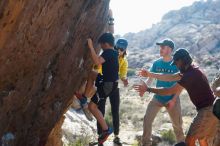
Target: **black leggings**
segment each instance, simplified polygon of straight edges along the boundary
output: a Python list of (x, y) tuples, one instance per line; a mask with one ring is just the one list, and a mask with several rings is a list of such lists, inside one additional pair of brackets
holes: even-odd
[[(114, 134), (117, 135), (119, 134), (119, 128), (120, 124), (119, 115), (119, 111), (120, 99), (119, 88), (118, 88), (114, 90), (109, 96), (111, 107), (112, 116), (113, 124)], [(105, 110), (106, 100), (107, 98), (100, 100), (98, 104), (98, 107), (101, 112), (102, 112), (103, 116), (105, 115)], [(102, 129), (100, 125), (97, 123), (98, 134), (100, 135), (102, 133)]]

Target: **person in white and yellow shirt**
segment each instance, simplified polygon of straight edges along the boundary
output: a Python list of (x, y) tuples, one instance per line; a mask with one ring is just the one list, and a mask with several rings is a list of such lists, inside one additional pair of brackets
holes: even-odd
[(127, 49), (128, 43), (126, 39), (125, 39), (122, 38), (118, 40), (116, 44), (115, 49), (118, 50), (119, 54), (119, 76), (125, 87), (126, 86), (128, 85), (127, 74), (128, 66), (128, 62), (126, 57), (127, 53)]

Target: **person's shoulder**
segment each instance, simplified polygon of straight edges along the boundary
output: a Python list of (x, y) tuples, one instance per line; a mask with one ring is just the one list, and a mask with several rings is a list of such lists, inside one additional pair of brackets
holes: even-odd
[(176, 65), (171, 65), (176, 72), (179, 72), (180, 71)]
[(127, 57), (125, 56), (123, 57), (119, 57), (121, 60), (126, 61), (127, 61)]
[(197, 73), (201, 73), (201, 72), (198, 67), (192, 66), (191, 66), (189, 70), (188, 68), (188, 72), (187, 70), (184, 74), (183, 72), (183, 77), (188, 78), (193, 78), (199, 74)]
[(103, 50), (103, 53), (101, 54), (113, 54), (114, 52), (114, 50), (112, 49), (107, 49)]
[(163, 60), (164, 59), (160, 58), (155, 60), (154, 59), (153, 64), (157, 64), (162, 62)]
[(192, 65), (187, 73), (190, 74), (198, 73), (202, 73), (202, 71), (198, 66)]
[(117, 58), (119, 55), (118, 51), (117, 51), (113, 49), (110, 50), (112, 50), (111, 53), (115, 55)]
[(111, 54), (118, 54), (118, 52), (116, 50), (112, 49), (106, 49), (105, 52)]

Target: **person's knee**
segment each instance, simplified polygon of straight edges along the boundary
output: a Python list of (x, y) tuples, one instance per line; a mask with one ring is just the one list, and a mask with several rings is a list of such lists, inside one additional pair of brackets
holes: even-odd
[(93, 86), (89, 92), (88, 95), (88, 97), (92, 98), (95, 94), (97, 90), (95, 86)]
[(151, 126), (153, 122), (154, 118), (153, 120), (148, 114), (145, 114), (144, 119), (144, 123), (149, 126)]

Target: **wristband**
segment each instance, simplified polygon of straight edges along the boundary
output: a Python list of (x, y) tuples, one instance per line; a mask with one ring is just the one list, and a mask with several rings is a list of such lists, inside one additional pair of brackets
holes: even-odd
[(146, 91), (150, 93), (152, 92), (151, 88), (147, 88), (147, 90)]

